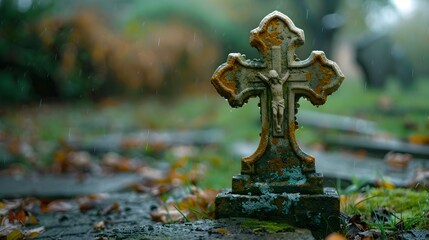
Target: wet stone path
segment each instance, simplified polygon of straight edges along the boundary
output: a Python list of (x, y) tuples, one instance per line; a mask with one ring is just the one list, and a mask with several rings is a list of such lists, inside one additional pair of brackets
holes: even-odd
[(243, 227), (243, 222), (248, 220), (241, 218), (213, 220), (200, 220), (196, 222), (190, 222), (179, 224), (163, 224), (157, 223), (151, 220), (150, 212), (157, 206), (154, 198), (147, 194), (129, 193), (117, 193), (108, 195), (103, 201), (102, 205), (107, 206), (117, 201), (120, 211), (107, 214), (100, 214), (100, 208), (95, 209), (82, 213), (77, 209), (61, 213), (53, 213), (43, 214), (39, 216), (40, 224), (45, 227), (45, 231), (35, 239), (41, 239), (45, 240), (52, 239), (314, 239), (309, 230), (303, 229), (296, 229), (292, 232), (281, 231), (277, 232), (269, 232), (262, 228), (254, 229)]

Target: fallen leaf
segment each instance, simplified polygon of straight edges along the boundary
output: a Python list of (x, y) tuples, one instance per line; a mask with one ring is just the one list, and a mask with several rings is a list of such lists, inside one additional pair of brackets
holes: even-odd
[(82, 212), (83, 213), (95, 208), (97, 204), (95, 201), (87, 201), (83, 202), (79, 204), (79, 208), (80, 212)]
[(100, 231), (105, 229), (105, 225), (104, 221), (98, 221), (100, 222), (96, 222), (93, 226), (93, 229), (96, 231)]
[(15, 212), (11, 210), (9, 212), (9, 221), (10, 223), (14, 223), (16, 222), (22, 224), (20, 225), (25, 225), (27, 217), (25, 212), (24, 210), (20, 210), (17, 212)]
[(335, 232), (330, 234), (324, 239), (327, 240), (347, 240), (346, 237), (341, 234)]
[(35, 225), (39, 223), (38, 219), (34, 215), (30, 214), (27, 218), (27, 223), (31, 225)]
[(116, 200), (113, 204), (109, 205), (101, 210), (99, 213), (101, 215), (106, 215), (112, 212), (119, 212), (120, 208), (119, 210), (119, 205), (117, 201)]
[(25, 237), (26, 238), (35, 238), (39, 236), (43, 231), (44, 233), (45, 228), (42, 226), (43, 227), (34, 228), (36, 229), (26, 230), (24, 231), (23, 234)]
[(51, 212), (65, 212), (69, 211), (74, 208), (73, 207), (72, 204), (63, 200), (54, 200), (47, 205), (46, 210), (46, 211)]
[(13, 230), (6, 236), (6, 240), (16, 240), (23, 239), (24, 237), (24, 236), (20, 230), (19, 229), (15, 229)]
[(412, 160), (412, 155), (410, 154), (405, 154), (390, 152), (388, 152), (384, 157), (384, 162), (390, 166), (391, 167), (398, 169), (403, 169), (407, 168), (409, 164)]
[(419, 135), (415, 134), (417, 135), (412, 135), (408, 137), (408, 140), (410, 143), (426, 145), (429, 144), (429, 135)]
[(183, 221), (185, 215), (186, 217), (189, 213), (190, 212), (186, 210), (182, 211), (179, 211), (174, 202), (170, 202), (163, 208), (157, 208), (155, 211), (151, 212), (151, 216), (153, 221), (165, 223), (176, 222)]
[(354, 215), (349, 219), (347, 224), (346, 227), (346, 236), (353, 239), (358, 233), (366, 231), (368, 228), (368, 224), (365, 222), (361, 220), (361, 215), (357, 214), (355, 215)]
[(215, 228), (217, 229), (213, 229), (212, 232), (219, 233), (225, 235), (229, 235), (229, 231), (227, 229), (223, 228)]
[(396, 188), (394, 184), (391, 182), (384, 179), (382, 180), (378, 180), (375, 182), (378, 187), (383, 188), (390, 189), (394, 189)]
[(153, 180), (157, 180), (164, 179), (166, 175), (166, 172), (158, 169), (153, 168), (146, 166), (145, 166), (141, 168), (137, 171), (146, 179)]

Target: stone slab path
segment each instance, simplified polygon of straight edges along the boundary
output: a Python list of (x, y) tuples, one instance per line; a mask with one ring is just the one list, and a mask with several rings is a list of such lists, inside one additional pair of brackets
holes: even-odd
[[(246, 219), (241, 218), (214, 220), (202, 220), (195, 222), (191, 222), (180, 224), (163, 224), (152, 222), (150, 215), (151, 209), (157, 206), (154, 198), (147, 194), (127, 193), (118, 193), (116, 194), (110, 194), (108, 199), (103, 200), (104, 205), (111, 204), (116, 201), (119, 204), (120, 212), (107, 215), (100, 215), (96, 209), (81, 214), (78, 209), (69, 211), (62, 213), (54, 213), (44, 214), (39, 217), (40, 223), (46, 230), (37, 239), (43, 240), (56, 239), (103, 239), (103, 237), (110, 239), (222, 239), (244, 239), (248, 240), (257, 239), (314, 239), (309, 230), (303, 229), (297, 229), (293, 232), (287, 232), (269, 233), (261, 229), (257, 231), (243, 227), (242, 224)], [(104, 222), (105, 228), (100, 230), (96, 230), (93, 225), (102, 221)]]
[(127, 174), (115, 174), (95, 176), (89, 175), (82, 179), (76, 177), (76, 175), (39, 175), (27, 176), (24, 178), (15, 178), (8, 176), (0, 176), (0, 197), (5, 198), (12, 198), (29, 196), (34, 197), (63, 198), (75, 197), (78, 196), (101, 192), (105, 192), (107, 193), (120, 191), (128, 187), (130, 184), (138, 182), (142, 179), (142, 175), (134, 174), (125, 173)]

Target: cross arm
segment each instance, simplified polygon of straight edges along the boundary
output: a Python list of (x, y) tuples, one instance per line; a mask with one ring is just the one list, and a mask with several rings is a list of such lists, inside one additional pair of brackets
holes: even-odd
[(261, 69), (266, 68), (266, 64), (258, 60), (246, 60), (244, 56), (238, 53), (230, 53), (226, 62), (217, 69), (211, 78), (211, 82), (219, 94), (228, 100), (229, 104), (233, 107), (241, 107), (250, 98), (258, 95), (264, 90), (264, 86), (257, 76), (257, 72)]
[(313, 105), (320, 105), (325, 103), (328, 96), (338, 89), (345, 77), (336, 63), (326, 58), (324, 52), (320, 51), (313, 51), (309, 57), (302, 61), (297, 61), (290, 64), (291, 74), (288, 81), (297, 83), (294, 84), (294, 90), (298, 95), (307, 97)]

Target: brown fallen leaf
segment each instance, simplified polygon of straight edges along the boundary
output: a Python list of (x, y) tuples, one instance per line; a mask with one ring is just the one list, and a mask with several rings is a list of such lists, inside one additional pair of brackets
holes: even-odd
[(72, 204), (64, 200), (56, 200), (52, 201), (45, 206), (47, 207), (43, 209), (43, 211), (48, 212), (65, 212), (69, 211), (74, 208), (73, 207)]
[(228, 235), (230, 234), (228, 230), (224, 228), (217, 228), (215, 229), (214, 229), (210, 232), (219, 233), (224, 235)]
[(164, 223), (177, 222), (183, 221), (185, 217), (189, 214), (188, 210), (181, 211), (181, 209), (179, 212), (179, 209), (174, 202), (169, 202), (166, 206), (158, 208), (155, 211), (151, 212), (151, 216), (153, 221), (160, 222)]
[(79, 209), (81, 212), (85, 212), (89, 210), (93, 209), (100, 205), (101, 201), (107, 198), (109, 196), (106, 194), (91, 194), (86, 196), (77, 198), (76, 200), (79, 205)]
[(26, 220), (27, 218), (26, 214), (24, 210), (20, 210), (16, 212), (15, 212), (11, 210), (9, 212), (9, 222), (12, 223), (21, 223), (19, 224), (24, 225), (26, 224)]
[(112, 212), (118, 212), (120, 211), (118, 202), (116, 201), (112, 204), (107, 206), (101, 210), (99, 212), (100, 215), (106, 215), (111, 213)]
[(325, 239), (326, 240), (347, 240), (346, 237), (339, 233), (334, 232), (334, 233), (329, 234)]

